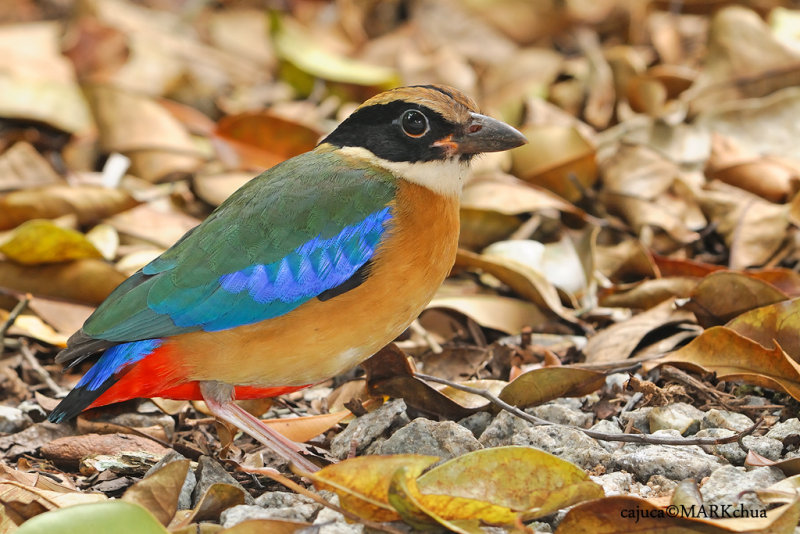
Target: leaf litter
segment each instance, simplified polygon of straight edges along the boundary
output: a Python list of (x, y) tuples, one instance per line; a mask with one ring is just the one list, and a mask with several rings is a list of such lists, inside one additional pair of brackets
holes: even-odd
[[(639, 510), (638, 528), (654, 532), (792, 532), (800, 517), (795, 456), (800, 442), (800, 344), (796, 336), (800, 157), (796, 146), (800, 15), (792, 1), (717, 8), (714, 3), (568, 3), (452, 1), (296, 3), (269, 12), (245, 0), (190, 8), (178, 1), (55, 3), (17, 0), (11, 10), (0, 8), (0, 88), (0, 339), (0, 530), (60, 532), (88, 522), (120, 532), (299, 532), (334, 524), (339, 531), (433, 529), (457, 532), (630, 532), (624, 513)], [(292, 472), (251, 440), (213, 422), (203, 404), (159, 399), (104, 408), (65, 426), (43, 422), (47, 413), (86, 370), (86, 364), (62, 374), (51, 358), (115, 285), (177, 240), (258, 171), (307, 150), (366, 98), (390, 86), (415, 83), (449, 83), (477, 97), (486, 112), (518, 126), (532, 142), (512, 152), (481, 158), (464, 190), (460, 250), (452, 273), (417, 324), (357, 370), (300, 392), (245, 407), (293, 439), (307, 442), (331, 464), (315, 475)], [(764, 512), (745, 519), (665, 515), (671, 505), (735, 504), (747, 492), (756, 496), (749, 509)], [(783, 481), (746, 482), (771, 467), (781, 470)], [(733, 481), (718, 482), (726, 468), (740, 469)]]

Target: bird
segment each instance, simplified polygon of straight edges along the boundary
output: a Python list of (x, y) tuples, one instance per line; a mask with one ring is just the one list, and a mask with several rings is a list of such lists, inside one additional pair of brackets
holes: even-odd
[(299, 445), (278, 433), (236, 404), (235, 400), (273, 397), (311, 386), (353, 368), (401, 334), (424, 309), (453, 266), (458, 245), (460, 193), (471, 162), (476, 154), (512, 149), (528, 142), (524, 135), (510, 125), (480, 113), (474, 100), (450, 86), (431, 84), (395, 88), (369, 98), (310, 151), (281, 162), (246, 183), (165, 252), (124, 281), (103, 301), (55, 359), (70, 368), (90, 357), (100, 356), (49, 416), (50, 422), (64, 422), (85, 410), (140, 397), (203, 400), (213, 415), (255, 438), (284, 459), (311, 473), (319, 469)]

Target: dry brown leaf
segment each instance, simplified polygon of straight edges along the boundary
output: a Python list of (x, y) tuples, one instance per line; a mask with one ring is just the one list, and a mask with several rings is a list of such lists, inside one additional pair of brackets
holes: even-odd
[(38, 153), (32, 145), (24, 141), (20, 141), (11, 146), (0, 155), (0, 191), (5, 191), (64, 183), (63, 179), (56, 173), (48, 161)]
[(0, 500), (4, 513), (14, 524), (19, 525), (26, 520), (39, 514), (69, 506), (105, 501), (109, 498), (104, 495), (97, 493), (69, 492), (53, 491), (29, 486), (16, 482), (0, 481)]
[(213, 206), (218, 206), (234, 192), (255, 177), (252, 172), (225, 172), (227, 173), (203, 174), (197, 174), (193, 179), (193, 188), (198, 197)]
[(513, 215), (532, 213), (553, 209), (561, 212), (574, 214), (581, 217), (586, 216), (584, 212), (549, 190), (527, 183), (510, 176), (502, 174), (483, 174), (472, 179), (465, 185), (460, 205), (465, 209), (492, 211), (504, 214)]
[(53, 20), (28, 24), (4, 24), (0, 30), (0, 93), (3, 97), (0, 101), (0, 117), (39, 121), (71, 133), (85, 132), (91, 128), (92, 120), (86, 101), (76, 80), (70, 62), (61, 54), (60, 37), (63, 30), (61, 22)]
[(616, 285), (606, 290), (599, 290), (598, 295), (598, 303), (605, 307), (629, 308), (647, 310), (669, 299), (678, 298), (689, 298), (700, 279), (693, 277), (666, 277), (646, 280), (631, 284)]
[(676, 194), (673, 190), (666, 191), (655, 201), (626, 194), (601, 191), (598, 197), (611, 213), (619, 215), (626, 220), (636, 233), (640, 234), (648, 228), (657, 228), (663, 230), (675, 242), (679, 244), (691, 243), (699, 239), (699, 234), (691, 229), (688, 223), (692, 222), (693, 217), (686, 217), (686, 211), (692, 212), (693, 202), (686, 202), (682, 196)]
[(684, 307), (694, 312), (700, 324), (705, 327), (724, 324), (738, 315), (753, 309), (786, 300), (788, 296), (770, 284), (744, 273), (731, 271), (717, 271), (707, 276), (699, 282), (692, 293), (691, 299)]
[[(520, 315), (521, 307), (516, 305), (517, 312), (509, 317), (517, 316), (522, 321), (529, 321), (528, 327), (532, 325), (532, 321), (537, 320), (536, 315), (541, 315), (542, 311), (549, 312), (569, 322), (576, 322), (572, 313), (563, 306), (554, 286), (547, 281), (544, 276), (527, 266), (511, 260), (476, 254), (465, 250), (458, 250), (455, 267), (478, 269), (491, 275), (506, 284), (519, 295), (533, 303), (538, 307), (536, 312), (532, 309), (527, 310), (528, 319)], [(499, 307), (506, 300), (482, 299), (486, 301), (490, 300)], [(483, 317), (489, 310), (477, 310)], [(491, 323), (496, 324), (496, 320), (488, 319)], [(517, 321), (516, 325), (525, 326)], [(517, 333), (519, 329), (512, 332)]]
[(131, 208), (139, 204), (129, 193), (120, 190), (94, 186), (78, 186), (54, 185), (17, 191), (0, 197), (0, 230), (13, 228), (25, 221), (38, 218), (50, 219), (73, 213), (77, 215), (78, 222), (83, 225), (92, 223), (104, 218)]
[(522, 408), (539, 404), (562, 397), (580, 397), (591, 393), (601, 388), (605, 383), (605, 374), (585, 369), (563, 366), (558, 367), (546, 367), (529, 371), (520, 375), (503, 388), (499, 395), (500, 399), (515, 406)]
[(215, 130), (213, 140), (219, 156), (231, 169), (267, 169), (285, 160), (313, 149), (319, 141), (320, 132), (297, 122), (291, 121), (269, 112), (251, 112), (223, 118), (219, 121)]
[(187, 232), (199, 224), (200, 220), (179, 210), (166, 199), (141, 205), (135, 208), (108, 218), (106, 222), (122, 234), (133, 237), (167, 248), (176, 242)]
[(122, 496), (122, 500), (140, 505), (150, 511), (162, 525), (168, 525), (176, 512), (181, 491), (183, 485), (190, 466), (190, 460), (180, 460), (168, 463), (153, 473), (128, 488)]
[(286, 437), (294, 441), (302, 443), (311, 439), (325, 432), (352, 414), (348, 411), (342, 411), (334, 413), (324, 414), (291, 418), (266, 419), (262, 421)]
[(87, 306), (39, 297), (35, 297), (30, 300), (28, 304), (29, 309), (33, 311), (46, 322), (51, 325), (58, 331), (64, 334), (70, 334), (80, 329), (86, 320), (94, 310), (95, 308)]
[(595, 248), (594, 260), (597, 270), (612, 281), (621, 281), (642, 278), (649, 278), (658, 276), (659, 271), (655, 264), (653, 257), (639, 239), (627, 239), (614, 245), (603, 245), (598, 243)]
[(693, 85), (685, 94), (694, 110), (713, 109), (723, 102), (739, 98), (758, 97), (788, 86), (796, 85), (798, 80), (797, 68), (800, 63), (800, 53), (793, 51), (778, 40), (757, 13), (744, 7), (731, 6), (717, 12), (711, 19), (708, 48), (704, 68)]
[(666, 192), (681, 172), (679, 166), (654, 150), (645, 146), (627, 146), (623, 145), (610, 157), (602, 161), (600, 166), (603, 179), (604, 191), (608, 192), (634, 196), (642, 199), (653, 200)]
[(676, 309), (674, 299), (670, 299), (623, 322), (615, 324), (600, 331), (589, 339), (583, 350), (587, 363), (613, 362), (627, 360), (643, 339), (654, 331), (664, 327), (692, 321), (693, 317), (690, 312)]
[(550, 126), (528, 126), (521, 130), (528, 140), (528, 144), (511, 151), (513, 160), (513, 173), (524, 180), (545, 188), (559, 195), (569, 201), (576, 201), (583, 197), (586, 190), (591, 188), (597, 179), (597, 167), (595, 149), (574, 127)]
[(800, 328), (800, 299), (786, 300), (747, 311), (730, 320), (725, 326), (741, 335), (759, 343), (766, 348), (773, 349), (777, 344), (791, 357), (796, 361), (800, 362), (800, 340), (796, 334)]
[(762, 265), (767, 262), (778, 249), (784, 239), (789, 222), (790, 206), (773, 204), (737, 188), (715, 181), (708, 189), (698, 193), (698, 199), (711, 224), (715, 224), (717, 230), (723, 237), (730, 250), (729, 268), (736, 269)]
[(706, 173), (709, 178), (717, 179), (730, 185), (743, 189), (772, 202), (783, 203), (800, 189), (800, 172), (777, 161), (766, 157), (760, 157), (751, 151), (746, 150), (733, 140), (712, 132), (711, 153), (706, 163)]
[(30, 267), (25, 267), (9, 261), (0, 261), (0, 283), (3, 287), (21, 292), (29, 292), (35, 295), (62, 299), (82, 304), (99, 305), (126, 277), (104, 261), (92, 259), (85, 259), (67, 263)]
[(460, 419), (474, 413), (488, 404), (483, 398), (476, 405), (474, 396), (458, 396), (459, 400), (464, 400), (468, 405), (462, 404), (414, 376), (414, 370), (411, 366), (405, 354), (394, 344), (390, 344), (361, 364), (366, 372), (366, 389), (371, 395), (396, 397), (405, 399), (407, 404), (423, 412), (453, 419)]
[(131, 158), (133, 173), (150, 181), (156, 181), (176, 172), (189, 172), (195, 170), (201, 162), (202, 157), (187, 131), (170, 113), (155, 101), (147, 97), (126, 92), (106, 86), (97, 85), (91, 88), (89, 95), (93, 110), (98, 122), (101, 146), (105, 152), (120, 152)]
[[(715, 132), (735, 141), (750, 150), (759, 154), (767, 154), (773, 157), (786, 157), (796, 161), (800, 160), (800, 148), (793, 141), (800, 133), (800, 126), (793, 119), (800, 111), (800, 88), (795, 81), (792, 86), (765, 97), (735, 101), (722, 106), (712, 105), (702, 111), (695, 120), (696, 128), (703, 132)], [(800, 72), (799, 66), (792, 66), (794, 72)]]
[(243, 489), (226, 483), (215, 483), (208, 488), (190, 514), (176, 525), (170, 525), (177, 527), (184, 526), (193, 523), (207, 522), (210, 521), (217, 522), (221, 513), (231, 507), (245, 504), (245, 495)]
[[(32, 338), (59, 347), (66, 347), (66, 342), (71, 332), (66, 334), (57, 332), (51, 327), (43, 322), (39, 317), (31, 315), (23, 314), (16, 317), (13, 326), (8, 330), (8, 334), (13, 335), (19, 335)], [(0, 309), (0, 322), (7, 320), (9, 314), (4, 310)]]
[(693, 260), (682, 258), (672, 258), (654, 254), (653, 259), (660, 275), (664, 277), (679, 276), (697, 278), (701, 278), (713, 272), (726, 269), (723, 266), (705, 263)]
[(766, 348), (755, 341), (749, 339), (726, 327), (711, 327), (687, 345), (662, 358), (645, 362), (643, 367), (648, 371), (654, 367), (665, 364), (683, 366), (704, 372), (715, 372), (718, 380), (744, 382), (785, 392), (796, 399), (800, 399), (800, 366), (778, 346), (771, 349)]
[(537, 306), (521, 300), (494, 295), (469, 295), (461, 297), (436, 297), (428, 305), (426, 309), (444, 308), (457, 311), (476, 321), (479, 325), (512, 334), (518, 333), (526, 326), (534, 328), (547, 322), (546, 318)]

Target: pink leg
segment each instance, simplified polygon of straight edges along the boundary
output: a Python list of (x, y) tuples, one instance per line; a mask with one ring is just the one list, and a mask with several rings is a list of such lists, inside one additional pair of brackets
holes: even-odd
[(302, 445), (290, 440), (274, 430), (233, 402), (234, 387), (220, 382), (210, 381), (200, 382), (200, 391), (209, 409), (216, 417), (233, 425), (268, 447), (284, 459), (294, 464), (299, 468), (307, 472), (317, 472), (320, 468), (301, 454), (305, 449)]

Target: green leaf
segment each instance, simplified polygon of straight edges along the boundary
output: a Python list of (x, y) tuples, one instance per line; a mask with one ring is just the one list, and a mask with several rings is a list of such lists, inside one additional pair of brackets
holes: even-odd
[(86, 534), (89, 530), (96, 534), (110, 533), (119, 534), (167, 534), (167, 530), (146, 510), (140, 506), (131, 503), (120, 501), (105, 501), (105, 502), (73, 506), (51, 511), (34, 517), (24, 523), (14, 533), (19, 534)]

